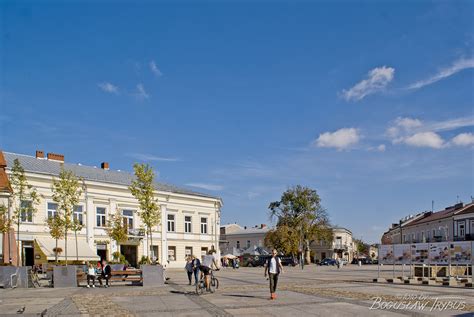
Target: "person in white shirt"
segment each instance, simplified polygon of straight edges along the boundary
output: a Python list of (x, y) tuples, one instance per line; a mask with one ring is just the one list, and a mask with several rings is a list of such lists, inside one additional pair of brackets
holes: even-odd
[(89, 289), (90, 285), (90, 281), (92, 281), (92, 286), (94, 289), (95, 285), (95, 280), (96, 272), (94, 266), (91, 264), (93, 263), (89, 263), (87, 271), (87, 286)]
[(215, 252), (211, 249), (208, 254), (204, 256), (202, 261), (201, 263), (200, 270), (205, 277), (205, 282), (206, 288), (209, 292), (210, 288), (209, 287), (210, 279), (210, 274), (213, 265), (215, 266), (216, 270), (219, 270), (216, 259), (215, 258), (213, 254)]
[(278, 250), (274, 249), (272, 251), (272, 255), (268, 260), (265, 267), (265, 277), (267, 277), (267, 273), (268, 273), (270, 284), (270, 291), (271, 295), (270, 299), (272, 300), (276, 299), (276, 292), (278, 280), (279, 273), (283, 273), (283, 267), (281, 263), (281, 259), (277, 256), (277, 251)]

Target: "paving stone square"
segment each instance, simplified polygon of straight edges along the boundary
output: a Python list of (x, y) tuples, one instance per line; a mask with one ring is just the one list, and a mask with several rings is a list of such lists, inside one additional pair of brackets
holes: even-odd
[[(347, 266), (339, 270), (333, 267), (322, 267), (311, 265), (302, 269), (295, 267), (285, 268), (285, 272), (280, 276), (278, 295), (277, 300), (269, 300), (268, 282), (264, 277), (262, 268), (223, 269), (215, 273), (221, 283), (219, 289), (213, 294), (206, 293), (200, 296), (196, 295), (194, 286), (189, 286), (184, 270), (168, 270), (167, 275), (170, 279), (165, 287), (145, 288), (138, 286), (114, 285), (109, 288), (87, 288), (83, 287), (58, 289), (50, 288), (28, 289), (0, 289), (0, 316), (93, 316), (97, 315), (106, 316), (474, 316), (474, 290), (469, 288), (377, 283), (371, 282), (377, 275), (377, 266)], [(374, 302), (374, 297), (380, 297), (385, 301), (399, 301), (403, 295), (421, 296), (439, 301), (453, 299), (464, 302), (463, 310), (433, 310), (431, 301), (423, 310), (409, 309), (370, 309)], [(389, 274), (388, 269), (382, 269), (382, 274)]]

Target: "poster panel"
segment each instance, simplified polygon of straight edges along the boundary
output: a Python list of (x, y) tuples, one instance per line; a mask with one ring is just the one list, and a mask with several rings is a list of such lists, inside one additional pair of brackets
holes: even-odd
[(471, 244), (473, 244), (469, 241), (460, 241), (456, 242), (451, 242), (450, 245), (450, 249), (451, 265), (462, 265), (471, 264), (472, 252), (472, 248)]
[(449, 263), (450, 250), (450, 246), (448, 242), (441, 242), (437, 243), (432, 243), (430, 244), (429, 253), (429, 263), (431, 264), (444, 265), (448, 265)]
[(428, 264), (429, 258), (429, 244), (427, 243), (418, 243), (416, 244), (412, 244), (411, 247), (411, 260), (412, 264)]
[(393, 245), (380, 245), (379, 248), (379, 263), (382, 264), (393, 264), (394, 262), (393, 249)]
[(395, 244), (397, 245), (393, 245), (394, 263), (397, 264), (410, 264), (411, 262), (411, 249), (409, 244)]

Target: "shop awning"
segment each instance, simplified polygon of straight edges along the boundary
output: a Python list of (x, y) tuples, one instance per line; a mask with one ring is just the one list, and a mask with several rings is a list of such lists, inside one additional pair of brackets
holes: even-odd
[[(77, 244), (77, 250), (78, 256), (76, 256), (76, 243), (75, 239), (68, 239), (67, 244), (68, 257), (68, 261), (73, 261), (77, 259), (77, 258), (82, 261), (96, 261), (100, 260), (100, 258), (95, 251), (91, 249), (85, 239), (78, 239)], [(45, 255), (48, 260), (55, 260), (55, 254), (53, 250), (56, 246), (56, 241), (51, 238), (37, 238), (36, 241), (41, 250)], [(58, 247), (62, 249), (62, 252), (58, 256), (58, 260), (65, 261), (65, 240), (58, 240)]]

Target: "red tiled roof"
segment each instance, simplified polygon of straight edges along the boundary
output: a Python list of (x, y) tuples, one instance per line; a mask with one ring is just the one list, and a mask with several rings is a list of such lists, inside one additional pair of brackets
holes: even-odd
[(455, 209), (454, 206), (447, 209), (429, 214), (428, 214), (424, 217), (421, 218), (406, 225), (406, 227), (409, 227), (424, 223), (442, 219), (452, 217), (455, 212), (459, 210), (460, 209)]
[(0, 149), (0, 192), (12, 192), (12, 189), (7, 175), (5, 171), (5, 167), (7, 166), (6, 161), (4, 157), (3, 153)]
[(465, 206), (461, 209), (457, 211), (456, 211), (455, 215), (461, 215), (470, 213), (474, 213), (474, 203), (472, 203)]

